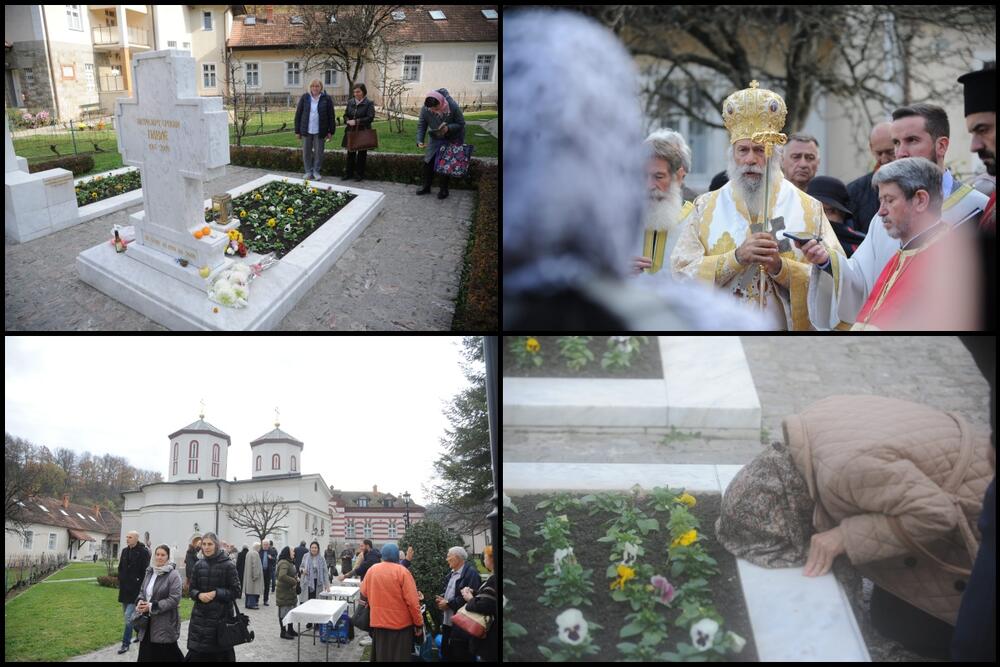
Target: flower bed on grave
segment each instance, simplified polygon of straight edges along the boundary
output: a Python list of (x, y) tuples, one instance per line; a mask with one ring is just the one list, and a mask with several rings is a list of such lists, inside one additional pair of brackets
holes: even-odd
[(711, 536), (721, 500), (718, 494), (692, 496), (679, 489), (657, 488), (642, 495), (637, 486), (632, 493), (562, 494), (505, 497), (505, 550), (504, 649), (504, 661), (604, 661), (627, 660), (664, 661), (757, 661), (757, 656), (734, 559)]
[[(232, 215), (240, 220), (239, 229), (248, 250), (262, 255), (271, 252), (278, 258), (284, 256), (332, 217), (358, 195), (314, 187), (307, 181), (303, 184), (274, 181), (232, 199)], [(212, 221), (213, 215), (211, 209), (206, 209), (206, 221)]]
[(508, 352), (504, 357), (503, 375), (513, 377), (618, 378), (662, 378), (663, 374), (659, 348), (656, 337), (638, 336), (505, 336), (504, 342)]
[(99, 175), (89, 180), (83, 181), (76, 185), (75, 189), (78, 205), (82, 206), (95, 203), (102, 200), (141, 188), (141, 179), (139, 170), (135, 170), (111, 176), (103, 176)]

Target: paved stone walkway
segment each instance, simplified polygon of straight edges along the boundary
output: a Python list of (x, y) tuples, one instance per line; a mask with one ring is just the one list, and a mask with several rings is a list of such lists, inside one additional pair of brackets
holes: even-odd
[(772, 439), (781, 437), (782, 419), (819, 399), (836, 394), (876, 394), (926, 403), (942, 410), (956, 410), (971, 423), (989, 426), (989, 388), (972, 359), (956, 336), (802, 337), (743, 337), (742, 342), (763, 412), (760, 438), (740, 440), (697, 436), (691, 432), (657, 428), (576, 429), (572, 431), (556, 428), (504, 428), (504, 460), (526, 462), (746, 464)]
[[(255, 633), (255, 641), (235, 647), (236, 658), (238, 662), (284, 663), (296, 661), (296, 641), (281, 639), (276, 607), (272, 606), (246, 610), (241, 603), (240, 609), (251, 618), (251, 628)], [(132, 644), (129, 651), (121, 655), (116, 654), (121, 644), (116, 644), (100, 650), (73, 658), (69, 661), (120, 662), (136, 662), (138, 655), (138, 644)], [(358, 641), (367, 634), (357, 631), (355, 640), (341, 647), (331, 643), (329, 650), (329, 661), (360, 661), (363, 650)], [(324, 661), (326, 657), (326, 646), (317, 639), (314, 647), (311, 636), (303, 635), (301, 641), (301, 661)], [(181, 623), (179, 646), (183, 653), (187, 654), (187, 637), (189, 620)], [(302, 631), (306, 632), (303, 624)]]
[[(278, 326), (278, 330), (450, 330), (475, 198), (473, 191), (452, 189), (448, 200), (436, 199), (437, 186), (431, 196), (415, 197), (416, 186), (367, 180), (353, 185), (386, 193), (383, 211), (320, 281), (300, 301)], [(128, 224), (128, 215), (143, 208), (141, 204), (21, 245), (5, 242), (5, 329), (10, 330), (164, 330), (158, 324), (80, 281), (75, 266), (76, 254), (108, 238), (113, 224)], [(269, 173), (301, 178), (301, 172), (276, 172), (229, 165), (224, 176), (206, 183), (205, 195), (226, 190)], [(338, 179), (324, 176), (324, 182), (343, 183)]]

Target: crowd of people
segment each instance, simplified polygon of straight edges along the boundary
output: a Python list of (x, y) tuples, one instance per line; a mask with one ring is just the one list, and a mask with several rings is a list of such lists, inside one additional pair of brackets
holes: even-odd
[[(684, 182), (691, 172), (691, 149), (681, 133), (664, 128), (643, 136), (632, 57), (611, 31), (578, 14), (535, 10), (510, 17), (505, 29), (505, 101), (514, 119), (504, 125), (504, 330), (570, 329), (991, 330), (995, 307), (995, 70), (991, 66), (959, 76), (953, 90), (963, 100), (969, 150), (978, 155), (987, 172), (966, 185), (945, 166), (953, 132), (944, 107), (933, 103), (913, 103), (893, 109), (890, 119), (872, 126), (869, 143), (874, 168), (850, 182), (818, 174), (824, 158), (818, 138), (801, 130), (784, 134), (787, 111), (783, 97), (753, 81), (724, 100), (719, 114), (731, 140), (724, 156), (729, 166), (713, 178), (708, 191), (696, 196)], [(544, 130), (530, 120), (529, 108), (548, 108)], [(610, 132), (578, 133), (581, 126), (615, 128)], [(616, 104), (599, 103), (611, 93)], [(581, 54), (579, 43), (594, 45)]]
[[(370, 630), (361, 640), (361, 646), (371, 646), (372, 661), (405, 661), (425, 643), (425, 599), (410, 570), (416, 554), (410, 545), (402, 558), (398, 546), (390, 542), (377, 549), (371, 539), (362, 540), (356, 551), (346, 548), (339, 563), (332, 544), (322, 554), (318, 541), (282, 548), (280, 553), (268, 539), (237, 549), (211, 532), (193, 536), (184, 556), (183, 579), (167, 545), (158, 545), (152, 552), (135, 531), (128, 532), (119, 560), (119, 596), (125, 623), (119, 655), (129, 651), (132, 643), (139, 643), (138, 661), (235, 661), (235, 648), (219, 646), (217, 627), (222, 620), (234, 616), (233, 603), (243, 598), (246, 610), (269, 606), (272, 593), (278, 616), (281, 639), (299, 637), (291, 625), (283, 622), (291, 610), (350, 577), (360, 579), (359, 607), (368, 610)], [(455, 613), (471, 612), (495, 619), (497, 608), (497, 584), (493, 574), (484, 583), (464, 548), (456, 545), (444, 556), (450, 571), (433, 601), (442, 614), (440, 650), (442, 659), (456, 662), (497, 660), (497, 639), (492, 622), (484, 638), (474, 637), (454, 624)], [(180, 650), (180, 600), (185, 594), (194, 602), (187, 639), (187, 656)], [(493, 572), (492, 547), (486, 547), (483, 556), (484, 567)]]

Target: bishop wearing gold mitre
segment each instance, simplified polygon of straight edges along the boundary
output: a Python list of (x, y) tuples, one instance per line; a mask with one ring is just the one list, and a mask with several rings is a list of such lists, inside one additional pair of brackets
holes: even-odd
[(780, 147), (787, 139), (781, 132), (785, 123), (786, 107), (782, 98), (772, 91), (759, 88), (757, 81), (752, 81), (749, 88), (733, 93), (723, 102), (722, 117), (731, 139), (731, 146), (727, 153), (729, 182), (720, 189), (698, 197), (671, 256), (671, 267), (677, 279), (697, 279), (713, 284), (748, 306), (759, 310), (774, 330), (812, 330), (806, 304), (811, 266), (785, 232), (803, 240), (818, 239), (833, 253), (845, 255), (824, 213), (822, 204), (788, 182), (782, 175)]

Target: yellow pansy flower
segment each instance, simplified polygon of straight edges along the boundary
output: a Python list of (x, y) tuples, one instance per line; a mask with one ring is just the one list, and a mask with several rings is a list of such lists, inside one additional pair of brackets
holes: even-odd
[(293, 214), (294, 212), (293, 208), (289, 207), (287, 210), (288, 215), (289, 214)]
[(540, 349), (540, 345), (536, 338), (530, 337), (526, 342), (525, 347), (528, 352), (533, 353), (537, 353)]
[(276, 225), (276, 219), (272, 217), (268, 219), (267, 224), (268, 226), (273, 227)]
[(619, 564), (617, 567), (618, 578), (610, 585), (610, 589), (613, 590), (617, 588), (624, 590), (624, 586), (627, 581), (635, 577), (635, 570), (623, 564)]
[(671, 543), (671, 547), (678, 546), (688, 546), (697, 540), (697, 531), (693, 529), (683, 534)]
[(696, 499), (686, 492), (674, 499), (677, 501), (690, 507), (694, 507), (696, 504)]

